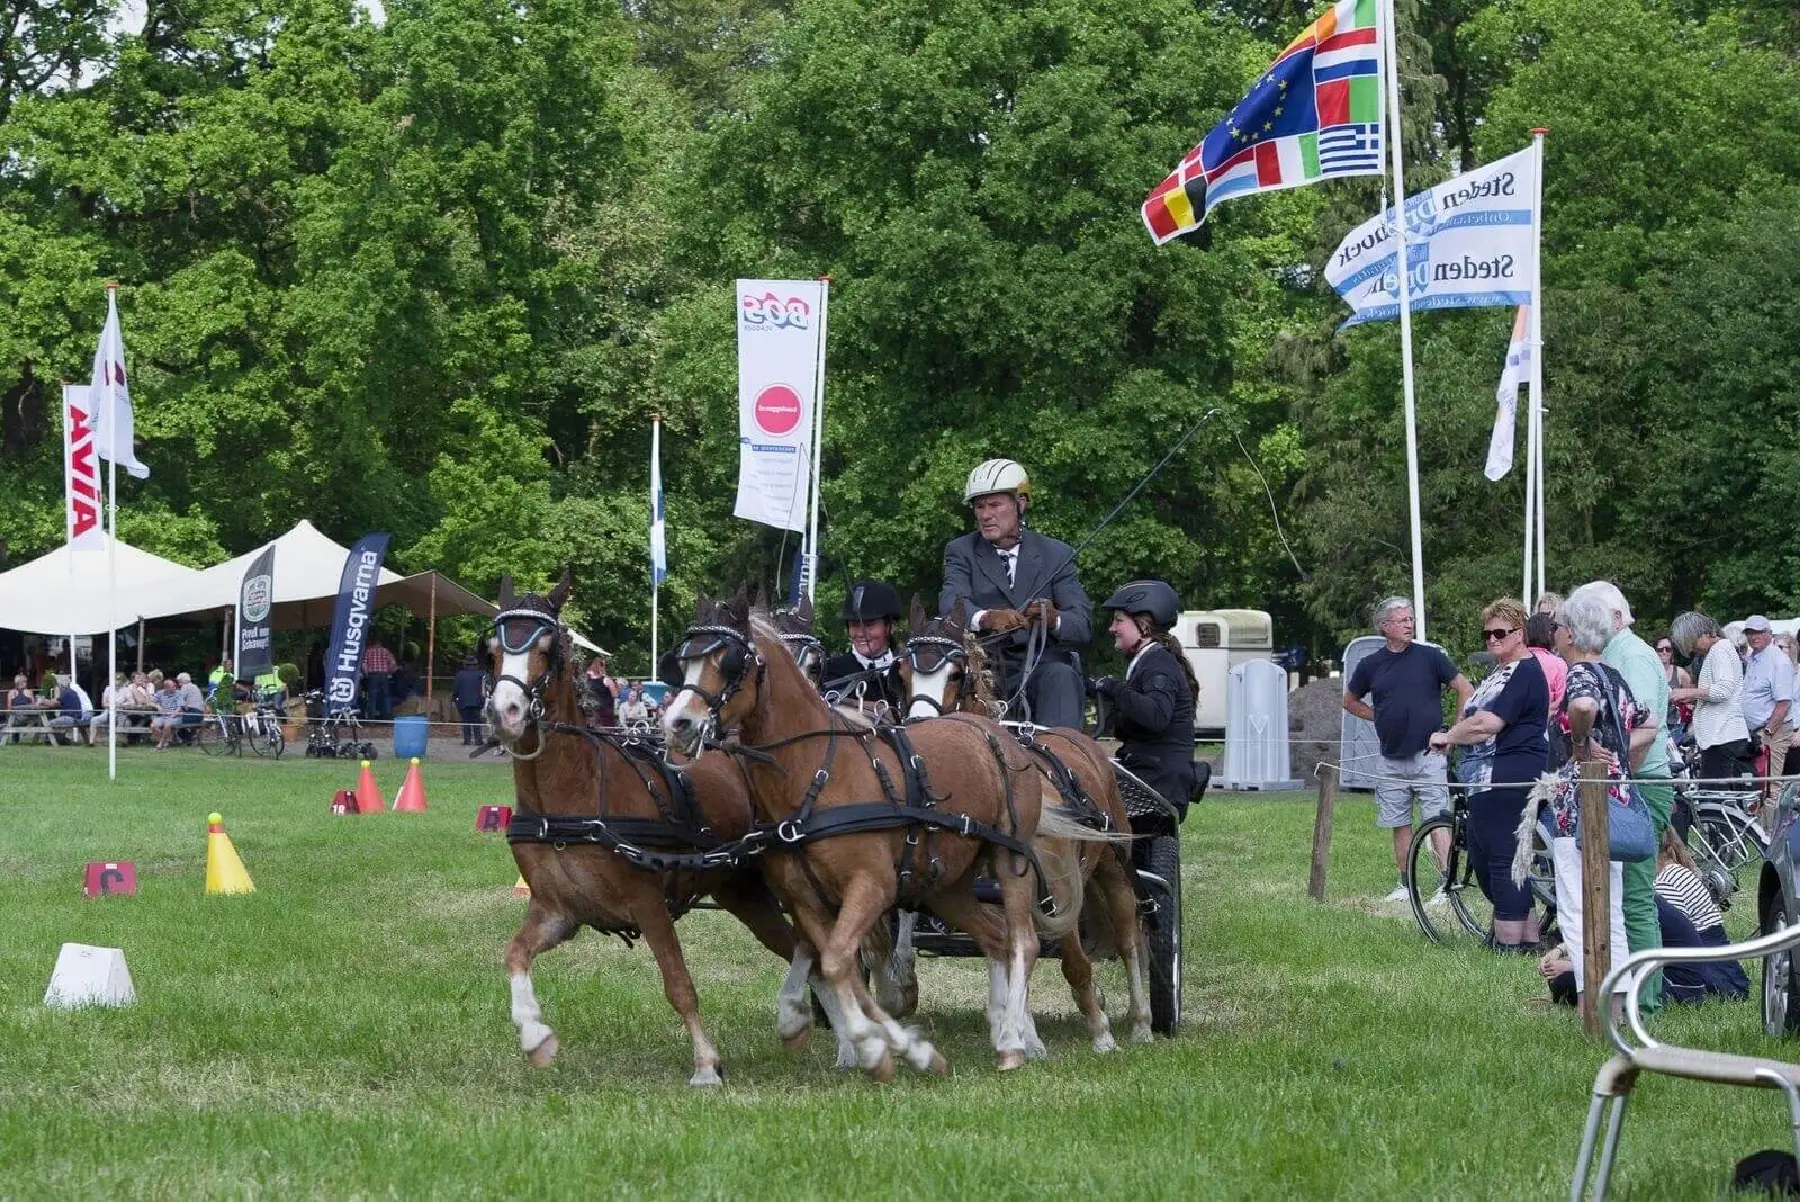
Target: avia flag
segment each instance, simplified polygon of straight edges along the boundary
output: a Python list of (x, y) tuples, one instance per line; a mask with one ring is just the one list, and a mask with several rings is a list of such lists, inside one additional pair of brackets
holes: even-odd
[(63, 389), (63, 427), (65, 482), (65, 535), (71, 550), (104, 550), (105, 542), (102, 521), (102, 488), (95, 452), (91, 390), (88, 386), (64, 384)]
[(660, 422), (653, 422), (653, 439), (650, 469), (650, 518), (649, 541), (653, 585), (660, 585), (668, 576), (663, 488), (660, 473)]
[(93, 364), (91, 394), (95, 408), (95, 449), (100, 459), (115, 462), (135, 479), (148, 478), (149, 469), (136, 458), (133, 414), (127, 382), (122, 334), (116, 307), (116, 291), (108, 289), (108, 314)]
[(1497, 481), (1508, 473), (1513, 461), (1518, 389), (1527, 381), (1530, 365), (1529, 322), (1529, 305), (1521, 305), (1517, 311), (1511, 339), (1497, 392), (1497, 411), (1485, 468), (1485, 476), (1491, 481)]
[(1143, 220), (1158, 246), (1198, 227), (1216, 204), (1230, 197), (1292, 188), (1333, 177), (1381, 173), (1382, 123), (1379, 68), (1381, 47), (1377, 0), (1341, 0), (1293, 40), (1227, 117), (1215, 127), (1152, 192), (1140, 208)]

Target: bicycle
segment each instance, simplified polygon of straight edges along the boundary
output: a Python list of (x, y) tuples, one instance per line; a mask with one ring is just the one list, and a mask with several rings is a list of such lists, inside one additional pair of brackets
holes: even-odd
[(1738, 889), (1738, 872), (1745, 866), (1766, 859), (1770, 838), (1759, 822), (1761, 792), (1755, 784), (1736, 788), (1713, 785), (1702, 787), (1688, 782), (1698, 771), (1699, 750), (1689, 738), (1671, 758), (1671, 774), (1678, 805), (1686, 809), (1689, 820), (1686, 842), (1716, 901), (1728, 908), (1730, 895)]
[(244, 735), (255, 754), (279, 760), (285, 749), (285, 736), (282, 726), (282, 713), (274, 704), (280, 690), (264, 690), (259, 694), (252, 713), (240, 719)]
[[(1455, 788), (1450, 811), (1430, 818), (1417, 828), (1407, 854), (1407, 893), (1413, 914), (1424, 934), (1434, 943), (1450, 946), (1471, 941), (1492, 944), (1493, 908), (1475, 877), (1475, 867), (1467, 852), (1468, 792)], [(1534, 831), (1534, 850), (1529, 886), (1535, 908), (1541, 906), (1540, 933), (1548, 939), (1556, 924), (1554, 864), (1540, 831)], [(1441, 853), (1433, 843), (1442, 835), (1445, 846)]]
[(219, 713), (206, 716), (201, 724), (194, 728), (194, 742), (205, 755), (235, 754), (241, 758), (244, 738), (242, 721), (235, 715)]

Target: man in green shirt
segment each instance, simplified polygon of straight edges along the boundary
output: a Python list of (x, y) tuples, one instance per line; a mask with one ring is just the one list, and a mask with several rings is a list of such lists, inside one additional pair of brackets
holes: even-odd
[[(1621, 674), (1638, 704), (1647, 711), (1647, 724), (1658, 728), (1641, 764), (1632, 776), (1654, 779), (1654, 783), (1639, 783), (1638, 790), (1652, 816), (1658, 840), (1671, 821), (1674, 796), (1665, 738), (1660, 726), (1668, 710), (1670, 689), (1666, 672), (1653, 648), (1632, 632), (1634, 618), (1624, 594), (1611, 582), (1597, 581), (1582, 586), (1577, 592), (1590, 594), (1612, 611), (1615, 632), (1602, 652), (1602, 662)], [(1655, 896), (1656, 858), (1622, 865), (1625, 892), (1623, 903), (1629, 948), (1632, 953), (1662, 946)], [(1662, 980), (1660, 971), (1648, 980), (1640, 1003), (1647, 1011), (1661, 1006)]]

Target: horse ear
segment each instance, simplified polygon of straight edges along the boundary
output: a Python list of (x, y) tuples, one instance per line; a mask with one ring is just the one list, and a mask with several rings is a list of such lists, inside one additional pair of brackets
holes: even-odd
[(915, 633), (919, 632), (926, 623), (928, 619), (922, 600), (919, 594), (915, 592), (910, 600), (909, 619), (909, 628)]
[(549, 605), (554, 610), (560, 610), (569, 597), (572, 587), (572, 578), (571, 569), (565, 567), (559, 580), (548, 596)]
[(945, 616), (960, 629), (966, 631), (968, 627), (967, 606), (964, 598), (959, 597), (949, 613)]
[(696, 593), (695, 607), (693, 620), (695, 624), (702, 623), (706, 618), (713, 603), (703, 595)]
[(814, 610), (813, 603), (810, 597), (802, 597), (797, 610), (798, 617), (805, 625), (806, 629), (810, 631), (814, 624)]
[(755, 609), (764, 613), (770, 612), (770, 604), (768, 592), (766, 586), (759, 584), (756, 593), (754, 604)]
[(738, 587), (727, 607), (728, 612), (738, 625), (747, 625), (749, 617), (749, 602), (747, 584), (740, 582)]
[(497, 603), (500, 609), (511, 608), (515, 600), (515, 595), (513, 578), (510, 573), (502, 575)]

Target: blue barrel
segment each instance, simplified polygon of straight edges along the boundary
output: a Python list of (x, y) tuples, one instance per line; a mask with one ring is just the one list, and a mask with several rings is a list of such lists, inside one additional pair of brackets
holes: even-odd
[(395, 757), (403, 760), (416, 757), (423, 758), (426, 754), (429, 730), (429, 718), (421, 715), (401, 717), (394, 720), (393, 743)]

